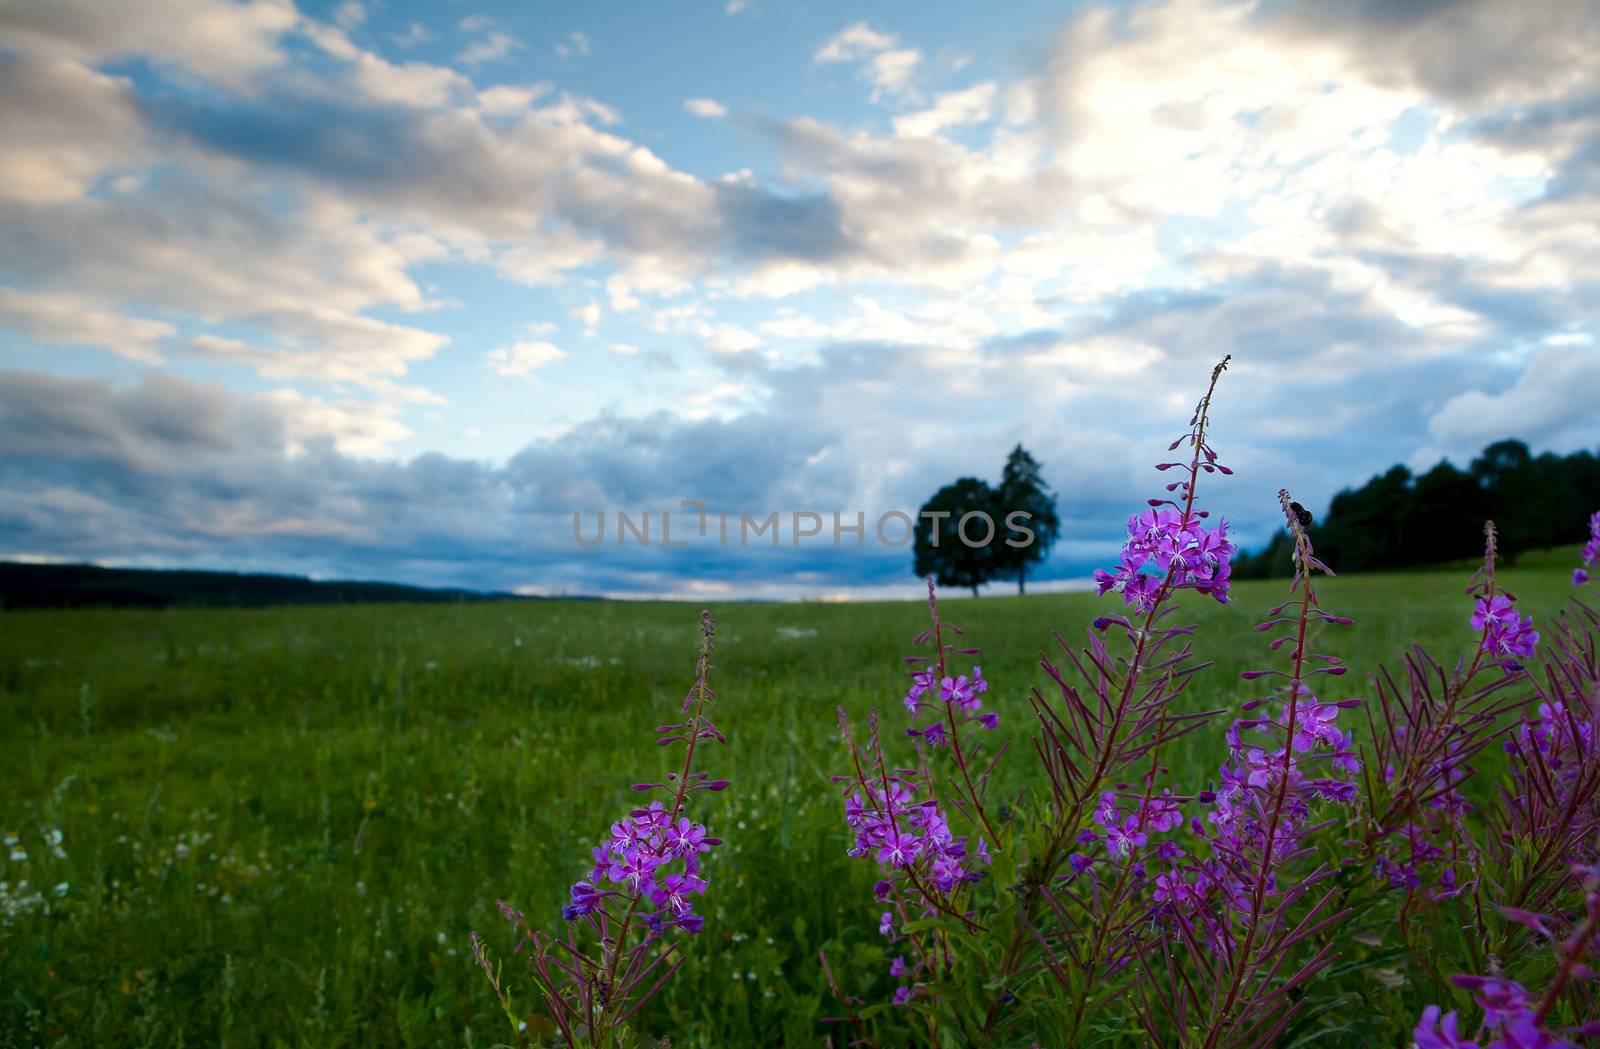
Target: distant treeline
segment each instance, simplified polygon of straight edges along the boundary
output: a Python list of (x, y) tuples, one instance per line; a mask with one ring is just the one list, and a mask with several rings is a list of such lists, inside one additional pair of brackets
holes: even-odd
[[(1513, 560), (1519, 552), (1586, 540), (1588, 516), (1600, 507), (1600, 458), (1585, 449), (1564, 457), (1548, 452), (1534, 456), (1524, 441), (1508, 439), (1488, 445), (1464, 472), (1445, 459), (1418, 476), (1399, 464), (1360, 487), (1340, 492), (1310, 530), (1319, 557), (1340, 572), (1388, 569), (1454, 561), (1482, 555), (1484, 520), (1495, 520), (1505, 561)], [(1291, 541), (1287, 530), (1280, 530), (1264, 550), (1235, 557), (1234, 578), (1263, 578), (1290, 575)]]
[(376, 582), (318, 581), (293, 576), (186, 570), (167, 571), (101, 567), (97, 566), (0, 562), (0, 608), (67, 608), (97, 606), (163, 608), (170, 607), (259, 607), (302, 604), (345, 604), (387, 602), (430, 603), (517, 599), (520, 595), (449, 589), (431, 589)]

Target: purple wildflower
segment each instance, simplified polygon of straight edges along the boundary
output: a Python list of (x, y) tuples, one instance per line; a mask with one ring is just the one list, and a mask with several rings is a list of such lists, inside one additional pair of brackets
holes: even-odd
[[(1350, 750), (1350, 738), (1337, 724), (1338, 714), (1352, 701), (1325, 702), (1312, 691), (1313, 675), (1343, 673), (1339, 660), (1305, 651), (1307, 624), (1314, 620), (1343, 622), (1321, 609), (1313, 585), (1312, 572), (1325, 570), (1312, 551), (1303, 510), (1283, 490), (1279, 498), (1295, 545), (1294, 599), (1271, 610), (1259, 630), (1282, 631), (1269, 642), (1274, 651), (1290, 645), (1292, 671), (1245, 672), (1246, 681), (1275, 673), (1288, 679), (1276, 698), (1282, 705), (1275, 714), (1256, 713), (1235, 720), (1224, 735), (1230, 752), (1215, 790), (1200, 795), (1208, 808), (1205, 821), (1192, 821), (1196, 857), (1155, 874), (1149, 891), (1153, 905), (1148, 912), (1158, 927), (1195, 943), (1221, 961), (1211, 1038), (1226, 1030), (1231, 1033), (1201, 1044), (1222, 1045), (1259, 1016), (1252, 1003), (1228, 992), (1250, 980), (1271, 980), (1282, 960), (1267, 943), (1299, 925), (1313, 925), (1328, 896), (1304, 909), (1304, 879), (1324, 876), (1295, 866), (1309, 853), (1299, 839), (1311, 829), (1314, 805), (1327, 801), (1347, 804), (1355, 799), (1359, 760)], [(1315, 957), (1294, 975), (1280, 977), (1293, 986), (1326, 962)], [(1270, 700), (1252, 699), (1243, 709), (1252, 712)]]
[(1486, 1024), (1493, 1027), (1525, 1011), (1528, 1003), (1528, 993), (1520, 983), (1500, 977), (1459, 975), (1451, 977), (1452, 984), (1472, 992), (1477, 1003), (1484, 1011)]
[(1108, 825), (1106, 837), (1108, 850), (1112, 856), (1119, 859), (1126, 858), (1134, 848), (1146, 844), (1147, 836), (1142, 829), (1138, 815), (1127, 815), (1120, 824)]
[(1477, 1043), (1459, 1036), (1457, 1013), (1452, 1011), (1440, 1017), (1441, 1008), (1436, 1005), (1428, 1005), (1414, 1031), (1415, 1049), (1478, 1049)]
[(924, 668), (911, 673), (912, 682), (902, 703), (913, 716), (918, 713), (922, 706), (922, 697), (932, 688), (933, 682), (934, 670), (930, 668)]
[(1518, 663), (1513, 657), (1527, 658), (1533, 655), (1540, 639), (1539, 633), (1533, 629), (1531, 616), (1517, 614), (1510, 595), (1501, 593), (1479, 597), (1469, 624), (1473, 630), (1482, 633), (1481, 650), (1494, 656), (1502, 664), (1514, 667)]
[(682, 918), (690, 913), (689, 895), (703, 893), (706, 883), (697, 876), (691, 873), (667, 875), (660, 883), (652, 887), (651, 898), (660, 911), (668, 912), (676, 918)]
[(913, 836), (890, 829), (885, 832), (877, 853), (878, 861), (892, 867), (910, 867), (920, 850), (920, 841)]
[(589, 881), (579, 881), (571, 887), (569, 904), (563, 908), (563, 917), (570, 922), (580, 916), (593, 913), (599, 905), (603, 895)]
[(954, 678), (946, 677), (941, 680), (940, 687), (940, 696), (945, 702), (964, 706), (972, 700), (973, 696), (972, 689), (965, 674)]
[(710, 847), (707, 841), (705, 827), (691, 822), (687, 817), (680, 817), (672, 828), (666, 831), (664, 843), (668, 851), (683, 858), (707, 851)]

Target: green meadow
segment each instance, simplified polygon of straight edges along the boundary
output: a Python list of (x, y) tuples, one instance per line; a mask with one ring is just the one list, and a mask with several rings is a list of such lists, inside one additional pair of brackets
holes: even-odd
[[(263, 610), (0, 612), (0, 833), (0, 1044), (11, 1046), (492, 1046), (511, 1037), (467, 945), (474, 929), (507, 964), (512, 937), (494, 907), (501, 897), (554, 929), (569, 884), (588, 868), (588, 849), (635, 800), (627, 785), (663, 776), (667, 755), (654, 746), (653, 726), (670, 718), (692, 678), (698, 605), (556, 601), (425, 606), (294, 607)], [(837, 1012), (816, 966), (821, 949), (854, 991), (874, 1000), (890, 992), (868, 864), (850, 859), (833, 772), (842, 770), (834, 710), (879, 708), (892, 735), (903, 725), (904, 655), (926, 618), (922, 603), (717, 605), (716, 687), (728, 746), (708, 748), (703, 768), (734, 783), (724, 794), (701, 796), (698, 813), (727, 844), (711, 855), (705, 932), (690, 942), (686, 967), (644, 1015), (643, 1028), (680, 1046), (820, 1045), (830, 1030), (817, 1018)], [(1325, 606), (1356, 617), (1356, 626), (1322, 634), (1318, 648), (1343, 656), (1355, 671), (1326, 695), (1365, 696), (1364, 676), (1417, 641), (1450, 661), (1470, 643), (1466, 569), (1333, 579), (1323, 588)], [(1071, 641), (1112, 604), (1087, 593), (947, 600), (943, 610), (974, 642), (1012, 750), (1002, 769), (1006, 791), (1037, 781), (1025, 700), (1054, 629)], [(1212, 662), (1183, 701), (1198, 707), (1234, 705), (1256, 693), (1237, 672), (1271, 662), (1252, 625), (1287, 589), (1274, 582), (1237, 584), (1230, 607), (1191, 598), (1181, 612), (1199, 624), (1197, 652)], [(1501, 578), (1541, 624), (1566, 600), (1572, 551), (1529, 556)], [(1417, 1005), (1404, 996), (1402, 971), (1372, 976), (1373, 1044), (1397, 1044)], [(1220, 723), (1184, 739), (1170, 762), (1177, 780), (1197, 787), (1224, 757)]]

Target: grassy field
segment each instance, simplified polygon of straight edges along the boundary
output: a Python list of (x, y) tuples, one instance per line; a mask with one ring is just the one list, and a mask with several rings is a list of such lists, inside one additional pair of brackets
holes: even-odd
[[(0, 860), (0, 1045), (178, 1046), (495, 1045), (508, 1035), (466, 945), (475, 928), (497, 949), (511, 942), (493, 904), (501, 896), (550, 924), (603, 829), (632, 802), (626, 785), (665, 771), (651, 731), (690, 684), (698, 608), (679, 604), (556, 602), (440, 606), (301, 607), (259, 611), (0, 613), (0, 830), (17, 836)], [(693, 942), (687, 968), (647, 1015), (646, 1026), (681, 1047), (820, 1044), (829, 1001), (814, 962), (821, 947), (865, 994), (887, 994), (868, 866), (847, 860), (839, 799), (825, 777), (839, 766), (833, 709), (878, 706), (898, 725), (902, 656), (926, 616), (922, 604), (713, 605), (720, 629), (716, 682), (730, 747), (714, 749), (705, 767), (735, 783), (699, 811), (728, 844), (714, 855), (706, 932)], [(1343, 578), (1326, 586), (1326, 605), (1357, 616), (1357, 625), (1323, 640), (1363, 675), (1414, 641), (1452, 655), (1468, 644), (1466, 571)], [(1053, 628), (1074, 639), (1106, 603), (1077, 594), (949, 600), (945, 615), (970, 631), (1010, 738), (1026, 744), (1026, 689), (1044, 678), (1035, 663)], [(1265, 661), (1253, 624), (1284, 584), (1240, 584), (1230, 608), (1191, 600), (1201, 654), (1217, 664), (1201, 675), (1191, 702), (1215, 706), (1239, 701), (1238, 670)], [(1539, 622), (1561, 606), (1573, 557), (1561, 550), (1502, 574)], [(1174, 769), (1193, 783), (1223, 757), (1216, 732), (1187, 738)], [(1006, 763), (1013, 784), (1034, 775), (1026, 745)], [(1365, 692), (1354, 674), (1341, 695)]]

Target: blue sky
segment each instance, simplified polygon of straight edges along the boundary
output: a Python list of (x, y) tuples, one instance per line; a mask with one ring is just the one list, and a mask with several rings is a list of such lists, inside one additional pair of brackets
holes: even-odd
[(1218, 402), (1218, 447), (1237, 473), (1206, 494), (1247, 546), (1269, 536), (1280, 485), (1314, 506), (1396, 460), (1424, 466), (1512, 434), (1558, 452), (1600, 444), (1599, 299), (1600, 15), (1593, 0), (1541, 4), (1173, 0), (1128, 4), (939, 5), (299, 3), (284, 0), (25, 0), (0, 10), (0, 556), (277, 570), (552, 593), (810, 597), (914, 595), (908, 552), (868, 541), (861, 549), (577, 548), (571, 513), (662, 513), (691, 498), (732, 513), (913, 511), (938, 486), (961, 475), (994, 477), (1013, 443), (1033, 449), (1062, 503), (1064, 535), (1042, 576), (1065, 584), (1114, 556), (1122, 519), (1160, 484), (1151, 469), (1222, 354), (1235, 357)]

